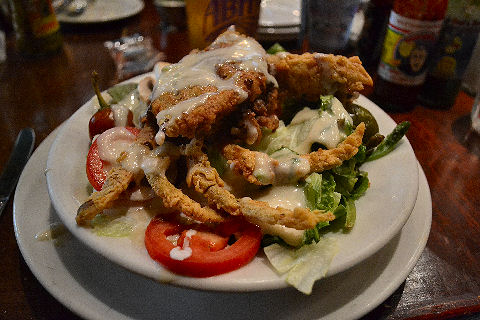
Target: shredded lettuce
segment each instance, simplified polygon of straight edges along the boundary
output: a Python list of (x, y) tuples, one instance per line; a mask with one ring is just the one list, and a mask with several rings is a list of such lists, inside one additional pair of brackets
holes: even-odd
[[(275, 269), (284, 276), (287, 282), (305, 294), (310, 294), (315, 281), (324, 277), (333, 258), (337, 251), (336, 243), (327, 233), (338, 228), (348, 231), (354, 227), (356, 220), (356, 210), (355, 201), (365, 194), (370, 184), (367, 172), (360, 170), (361, 165), (366, 162), (383, 156), (392, 150), (408, 129), (409, 123), (402, 123), (374, 150), (367, 150), (366, 146), (362, 144), (354, 157), (345, 161), (338, 167), (319, 173), (312, 173), (305, 180), (303, 185), (307, 207), (311, 210), (320, 210), (333, 213), (335, 217), (334, 221), (318, 223), (314, 228), (304, 231), (302, 245), (295, 248), (287, 244), (284, 240), (277, 236), (265, 235), (262, 244), (265, 254)], [(295, 121), (295, 117), (289, 125), (285, 126), (282, 121), (279, 128), (274, 132), (266, 132), (257, 150), (280, 157), (288, 156), (289, 153), (298, 154), (305, 153), (305, 145), (300, 152), (299, 146), (307, 136), (317, 145), (316, 138), (311, 136), (314, 115), (311, 109), (301, 116), (302, 122)], [(337, 103), (333, 96), (321, 96), (317, 104), (319, 116), (324, 112), (334, 115), (333, 102)], [(347, 136), (352, 133), (355, 129), (346, 116), (338, 118), (335, 125)]]
[(341, 194), (335, 191), (336, 187), (336, 183), (332, 174), (327, 171), (320, 174), (314, 173), (307, 177), (306, 182), (304, 189), (305, 195), (306, 195), (307, 205), (311, 210), (315, 210), (315, 209), (333, 212), (337, 207), (339, 203), (341, 198)]
[(122, 215), (117, 215), (99, 214), (92, 220), (93, 232), (99, 236), (108, 237), (126, 237), (132, 234), (137, 224), (136, 220), (128, 216)]
[(304, 294), (310, 294), (316, 280), (323, 278), (326, 274), (333, 258), (336, 254), (338, 250), (337, 241), (329, 237), (325, 237), (320, 242), (303, 246), (297, 249), (284, 247), (278, 244), (273, 244), (264, 248), (264, 252), (272, 265), (277, 271), (284, 276), (286, 281)]

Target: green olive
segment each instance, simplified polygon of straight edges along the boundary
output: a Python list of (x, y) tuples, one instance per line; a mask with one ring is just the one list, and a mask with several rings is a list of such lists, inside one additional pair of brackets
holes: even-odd
[(345, 109), (351, 114), (353, 121), (354, 126), (357, 126), (359, 123), (364, 122), (366, 127), (365, 132), (363, 138), (363, 143), (367, 143), (370, 138), (379, 132), (378, 123), (374, 117), (368, 110), (361, 106), (356, 104), (352, 104)]

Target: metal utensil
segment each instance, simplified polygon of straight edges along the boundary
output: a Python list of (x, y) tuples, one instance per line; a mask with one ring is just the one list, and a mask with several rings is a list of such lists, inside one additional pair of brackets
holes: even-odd
[(25, 128), (20, 131), (17, 137), (12, 153), (0, 177), (0, 216), (4, 209), (11, 194), (15, 188), (21, 173), (29, 158), (33, 149), (35, 140), (35, 134), (33, 129), (29, 128)]

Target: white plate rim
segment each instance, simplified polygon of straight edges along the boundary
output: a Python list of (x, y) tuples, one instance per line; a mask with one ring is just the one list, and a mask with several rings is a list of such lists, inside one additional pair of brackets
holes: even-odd
[[(57, 20), (61, 23), (76, 24), (81, 24), (102, 23), (115, 21), (127, 18), (135, 15), (139, 13), (143, 10), (145, 5), (142, 0), (127, 0), (133, 4), (132, 8), (130, 11), (119, 14), (113, 16), (105, 17), (98, 16), (90, 17), (85, 17), (88, 15), (84, 14), (77, 16), (69, 16), (63, 13), (56, 13)], [(95, 0), (98, 1), (104, 1), (102, 0)], [(89, 10), (88, 8), (85, 10)]]
[[(68, 119), (54, 141), (50, 150), (47, 165), (47, 181), (50, 197), (55, 208), (66, 227), (78, 238), (94, 250), (118, 264), (130, 270), (154, 279), (176, 285), (208, 290), (235, 291), (251, 291), (283, 288), (288, 285), (268, 267), (264, 267), (269, 262), (262, 262), (264, 258), (255, 259), (248, 265), (231, 273), (209, 278), (193, 278), (174, 275), (152, 261), (144, 258), (140, 253), (135, 252), (135, 259), (125, 259), (125, 252), (112, 251), (111, 239), (100, 240), (89, 231), (76, 225), (74, 217), (76, 210), (81, 203), (76, 200), (71, 199), (72, 195), (66, 193), (60, 182), (64, 177), (64, 173), (55, 170), (55, 165), (58, 161), (65, 162), (62, 151), (66, 144), (71, 145), (70, 140), (64, 141), (68, 135), (76, 138), (86, 134), (86, 129), (74, 127), (79, 120), (86, 123), (93, 113), (91, 103), (87, 102)], [(378, 236), (359, 250), (348, 253), (343, 249), (334, 258), (327, 274), (329, 276), (342, 272), (372, 255), (382, 247), (395, 236), (406, 222), (414, 206), (418, 190), (418, 170), (414, 153), (408, 140), (405, 136), (397, 149), (385, 157), (375, 161), (375, 166), (388, 166), (390, 157), (398, 157), (415, 172), (408, 182), (409, 188), (400, 192), (406, 192), (408, 203), (403, 203), (397, 219)], [(385, 112), (364, 96), (360, 96), (357, 101), (361, 105), (367, 107), (379, 122), (380, 132), (390, 132), (396, 124)], [(246, 276), (248, 272), (255, 275), (249, 282)], [(146, 75), (142, 75), (126, 81), (137, 81)], [(367, 168), (372, 165), (368, 162), (365, 166), (371, 177), (372, 173)], [(358, 218), (357, 226), (353, 228), (352, 233), (358, 232)], [(73, 209), (74, 205), (72, 201), (77, 201), (75, 211)], [(362, 197), (357, 205), (365, 201)], [(369, 188), (367, 195), (373, 193)], [(386, 131), (384, 126), (390, 127)], [(122, 242), (120, 246), (126, 246)], [(263, 269), (258, 269), (259, 265)]]
[[(51, 294), (60, 302), (77, 314), (88, 319), (131, 319), (129, 315), (119, 314), (115, 309), (92, 296), (89, 291), (85, 291), (76, 281), (62, 264), (46, 256), (47, 261), (53, 261), (53, 265), (44, 264), (35, 260), (35, 253), (44, 256), (49, 252), (58, 253), (53, 241), (40, 242), (34, 239), (34, 235), (28, 232), (25, 221), (29, 221), (43, 232), (48, 225), (48, 214), (51, 206), (46, 188), (44, 175), (42, 170), (46, 168), (45, 164), (49, 147), (52, 143), (58, 130), (54, 130), (40, 145), (31, 157), (20, 178), (14, 198), (13, 218), (15, 235), (21, 252), (27, 264), (35, 276), (46, 289)], [(373, 284), (368, 285), (364, 291), (359, 294), (355, 294), (355, 298), (339, 306), (330, 313), (322, 315), (319, 319), (357, 319), (372, 310), (393, 293), (406, 278), (415, 265), (426, 245), (431, 226), (432, 210), (430, 191), (424, 172), (418, 163), (420, 174), (420, 191), (412, 214), (401, 232), (399, 241), (386, 265), (371, 269), (366, 265), (360, 265), (339, 275), (322, 280), (317, 285), (317, 289), (321, 291), (322, 284), (330, 282), (330, 287), (336, 287), (337, 281), (340, 286), (343, 279), (348, 279), (350, 274), (365, 268), (372, 272), (375, 279)], [(209, 295), (213, 293), (170, 287), (166, 290), (181, 290), (178, 294), (187, 296), (196, 294)], [(378, 256), (384, 255), (384, 251), (388, 251), (388, 245), (365, 263), (368, 264)], [(147, 309), (151, 304), (136, 293), (136, 297), (143, 301)], [(107, 279), (101, 283), (96, 283), (100, 286), (113, 286)], [(38, 199), (31, 199), (31, 190), (36, 190)], [(292, 290), (284, 289), (281, 294), (291, 295)], [(65, 294), (66, 290), (73, 290), (77, 296)], [(125, 288), (135, 288), (135, 284), (125, 283)], [(111, 292), (115, 299), (121, 292)], [(144, 277), (132, 276), (140, 281), (144, 281)], [(32, 210), (36, 210), (37, 215), (30, 217)], [(110, 261), (105, 260), (101, 263), (111, 265)], [(359, 282), (364, 280), (359, 277), (353, 277)], [(38, 223), (41, 216), (44, 222)], [(369, 291), (373, 296), (366, 296)], [(250, 295), (243, 295), (243, 300)], [(89, 251), (85, 246), (83, 251)], [(265, 292), (266, 298), (270, 292)], [(407, 239), (412, 240), (406, 244)], [(378, 276), (375, 271), (380, 271)], [(315, 301), (314, 306), (319, 306)], [(403, 256), (399, 253), (403, 250)], [(334, 289), (333, 293), (339, 291)]]

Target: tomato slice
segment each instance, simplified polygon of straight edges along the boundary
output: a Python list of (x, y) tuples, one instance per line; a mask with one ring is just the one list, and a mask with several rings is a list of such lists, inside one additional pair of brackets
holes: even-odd
[[(172, 272), (193, 277), (208, 277), (225, 273), (235, 270), (249, 263), (254, 257), (259, 249), (262, 236), (261, 230), (256, 226), (240, 219), (233, 219), (218, 226), (213, 231), (197, 230), (190, 225), (183, 225), (176, 222), (166, 221), (156, 216), (150, 223), (146, 230), (145, 237), (145, 245), (150, 257), (160, 263)], [(181, 234), (176, 246), (167, 237)], [(228, 241), (233, 234), (237, 240), (229, 246)], [(186, 256), (174, 254), (179, 251)]]
[[(97, 141), (97, 138), (91, 145), (89, 151), (87, 155), (86, 167), (86, 171), (87, 177), (90, 183), (93, 187), (97, 191), (101, 190), (106, 178), (107, 171), (104, 168), (104, 161), (100, 158)], [(140, 129), (133, 127), (127, 127), (125, 128), (136, 136), (140, 131)]]

